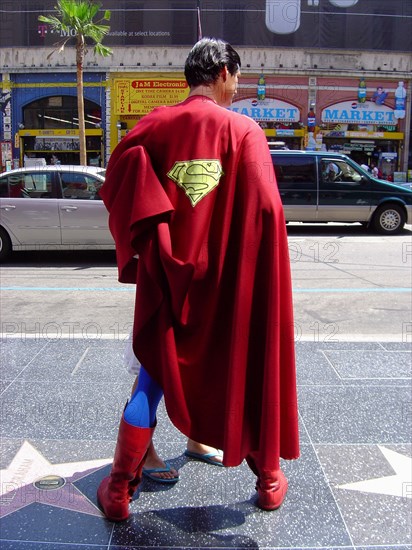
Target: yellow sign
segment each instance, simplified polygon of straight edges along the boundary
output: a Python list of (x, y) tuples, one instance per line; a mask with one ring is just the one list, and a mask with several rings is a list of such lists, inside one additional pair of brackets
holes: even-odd
[[(50, 137), (63, 136), (68, 137), (72, 136), (77, 138), (79, 134), (79, 129), (42, 129), (38, 130), (24, 129), (18, 131), (19, 135), (23, 137), (28, 136), (37, 136)], [(91, 136), (102, 135), (104, 130), (100, 129), (86, 129), (86, 135)]]
[(400, 140), (404, 138), (404, 134), (399, 132), (382, 132), (352, 131), (345, 131), (345, 137), (354, 138), (362, 138), (377, 139), (382, 138), (380, 139)]
[(188, 86), (185, 80), (169, 78), (154, 78), (152, 79), (114, 79), (114, 86), (115, 93), (114, 112), (117, 115), (145, 115), (158, 106), (165, 105), (173, 105), (182, 101), (188, 96)]

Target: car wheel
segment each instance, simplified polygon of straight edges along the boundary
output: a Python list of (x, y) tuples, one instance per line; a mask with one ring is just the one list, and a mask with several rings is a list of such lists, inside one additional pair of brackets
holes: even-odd
[(376, 211), (373, 218), (373, 226), (376, 231), (383, 234), (398, 234), (403, 228), (406, 218), (402, 207), (394, 204), (381, 205)]
[(12, 246), (10, 237), (4, 229), (0, 227), (0, 261), (4, 261), (10, 254), (12, 250)]

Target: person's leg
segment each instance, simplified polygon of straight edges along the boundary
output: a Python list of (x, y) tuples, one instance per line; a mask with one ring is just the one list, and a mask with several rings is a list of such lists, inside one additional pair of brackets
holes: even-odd
[[(155, 449), (153, 442), (151, 442), (144, 462), (143, 473), (148, 474), (151, 479), (168, 482), (179, 479), (178, 471), (167, 464), (159, 457)], [(218, 465), (222, 465), (223, 456), (221, 452), (217, 449), (203, 444), (190, 439), (187, 440), (187, 455), (192, 458), (196, 458), (210, 464)], [(136, 379), (132, 389), (132, 396), (135, 395), (138, 382), (138, 377)], [(130, 418), (125, 416), (126, 420), (130, 422)]]
[[(177, 470), (171, 467), (162, 460), (157, 453), (153, 443), (151, 442), (146, 456), (143, 471), (151, 480), (168, 483), (179, 479), (179, 474)], [(222, 452), (212, 447), (200, 443), (190, 439), (188, 439), (186, 452), (197, 458), (210, 464), (221, 465), (223, 457)], [(124, 352), (124, 361), (129, 373), (136, 376), (132, 389), (131, 395), (133, 396), (137, 387), (139, 374), (141, 366), (134, 353), (132, 345), (132, 335), (129, 335)]]
[(195, 441), (189, 438), (187, 442), (186, 456), (200, 460), (212, 465), (223, 466), (223, 454), (220, 450), (201, 443)]
[(157, 406), (162, 396), (162, 390), (142, 367), (140, 374), (138, 386), (131, 399), (124, 411), (119, 428), (117, 443), (110, 476), (104, 479), (98, 489), (98, 500), (107, 518), (113, 521), (123, 521), (129, 516), (128, 505), (141, 480), (143, 463), (154, 432)]
[(142, 365), (136, 388), (124, 411), (124, 420), (133, 426), (147, 428), (155, 425), (157, 407), (163, 395), (163, 390), (150, 376)]
[[(145, 459), (142, 473), (154, 481), (164, 482), (168, 483), (180, 480), (179, 479), (179, 472), (174, 468), (160, 458), (154, 446), (153, 441), (151, 441)], [(137, 376), (132, 387), (131, 396), (134, 396), (138, 383), (138, 376)]]

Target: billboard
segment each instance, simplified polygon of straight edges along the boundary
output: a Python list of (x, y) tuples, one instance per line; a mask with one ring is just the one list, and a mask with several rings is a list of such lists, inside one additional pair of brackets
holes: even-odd
[[(338, 49), (351, 50), (379, 50), (383, 52), (412, 52), (412, 0), (201, 0), (200, 5), (200, 16), (203, 35), (222, 38), (237, 46)], [(111, 10), (110, 32), (103, 43), (109, 46), (190, 46), (198, 39), (198, 0), (100, 0), (103, 9)], [(54, 13), (55, 0), (0, 0), (0, 47), (10, 47), (51, 46), (62, 37), (53, 34), (48, 26), (38, 21), (38, 15)]]

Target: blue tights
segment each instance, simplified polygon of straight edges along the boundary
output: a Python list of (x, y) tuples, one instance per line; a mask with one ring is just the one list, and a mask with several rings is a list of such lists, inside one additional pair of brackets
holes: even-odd
[(163, 395), (163, 390), (150, 376), (142, 366), (140, 371), (138, 384), (124, 412), (124, 420), (129, 424), (136, 427), (148, 428), (155, 426), (157, 407)]

